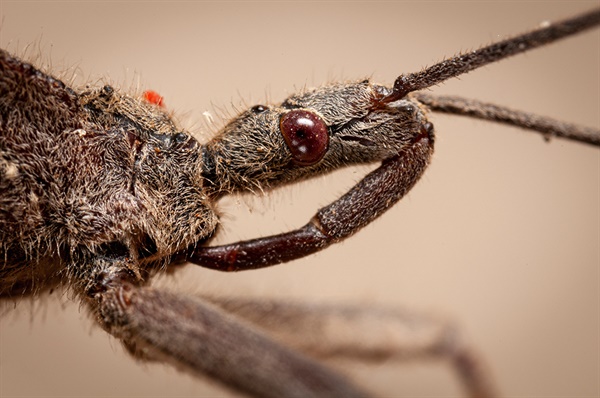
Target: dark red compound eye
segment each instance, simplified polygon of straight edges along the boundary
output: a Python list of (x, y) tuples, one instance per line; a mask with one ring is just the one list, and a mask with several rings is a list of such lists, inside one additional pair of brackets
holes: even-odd
[(286, 143), (292, 154), (294, 161), (301, 165), (307, 166), (317, 163), (324, 155), (328, 147), (329, 138), (327, 126), (323, 120), (318, 116), (311, 112), (303, 110), (293, 110), (281, 116), (280, 123), (280, 129)]

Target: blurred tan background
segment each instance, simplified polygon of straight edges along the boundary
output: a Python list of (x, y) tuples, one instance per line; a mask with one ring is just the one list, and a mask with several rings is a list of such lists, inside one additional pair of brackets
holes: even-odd
[[(270, 269), (227, 275), (191, 266), (171, 279), (159, 283), (184, 292), (281, 297), (315, 301), (360, 302), (409, 308), (446, 315), (458, 321), (470, 342), (479, 349), (491, 367), (504, 397), (595, 397), (599, 395), (599, 232), (600, 150), (583, 145), (557, 140), (547, 143), (537, 135), (502, 126), (438, 114), (433, 119), (438, 136), (435, 160), (418, 186), (394, 209), (348, 241), (310, 258)], [(166, 103), (199, 138), (211, 133), (203, 112), (220, 108), (232, 113), (234, 106), (281, 100), (298, 88), (333, 80), (371, 78), (390, 85), (399, 73), (415, 71), (445, 57), (531, 28), (545, 20), (556, 20), (596, 6), (599, 2), (499, 2), (295, 3), (107, 2), (0, 2), (0, 46), (51, 68), (66, 79), (100, 85), (105, 81), (129, 89), (153, 89), (164, 95)], [(229, 392), (210, 382), (199, 381), (163, 365), (140, 365), (128, 357), (118, 342), (104, 334), (68, 296), (53, 295), (42, 303), (23, 301), (16, 309), (4, 307), (0, 327), (0, 396), (232, 396)], [(460, 94), (595, 127), (600, 125), (600, 32), (596, 30), (471, 73), (434, 89), (435, 93)], [(222, 203), (224, 227), (219, 243), (285, 231), (304, 224), (317, 208), (333, 200), (368, 170), (360, 167), (284, 190), (262, 199), (233, 198)], [(374, 392), (389, 397), (446, 397), (462, 395), (456, 379), (446, 364), (434, 362), (365, 364), (335, 363)]]

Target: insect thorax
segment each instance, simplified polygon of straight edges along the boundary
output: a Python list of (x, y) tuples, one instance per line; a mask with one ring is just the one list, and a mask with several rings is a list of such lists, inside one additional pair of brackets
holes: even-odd
[[(61, 270), (68, 269), (74, 275), (88, 272), (80, 258), (100, 255), (121, 248), (119, 253), (137, 259), (138, 265), (162, 258), (210, 236), (216, 228), (217, 218), (205, 193), (201, 175), (202, 159), (197, 141), (180, 130), (163, 110), (137, 99), (117, 93), (106, 85), (101, 89), (72, 95), (77, 99), (69, 109), (61, 109), (46, 117), (29, 118), (32, 106), (8, 99), (2, 102), (3, 113), (8, 115), (3, 122), (0, 146), (0, 279), (0, 295), (22, 287), (26, 291), (54, 279)], [(9, 107), (15, 108), (15, 112), (3, 112)]]

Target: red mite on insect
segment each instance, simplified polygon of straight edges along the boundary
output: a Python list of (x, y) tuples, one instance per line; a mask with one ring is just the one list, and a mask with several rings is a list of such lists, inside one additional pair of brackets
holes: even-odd
[(155, 105), (159, 106), (164, 107), (163, 98), (163, 97), (159, 95), (156, 91), (150, 90), (148, 90), (143, 93), (143, 98), (148, 102)]

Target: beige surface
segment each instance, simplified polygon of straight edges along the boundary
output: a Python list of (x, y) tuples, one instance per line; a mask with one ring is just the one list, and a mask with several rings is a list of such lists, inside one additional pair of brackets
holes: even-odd
[[(343, 244), (312, 257), (278, 268), (226, 276), (192, 266), (167, 286), (185, 291), (212, 292), (224, 295), (244, 294), (316, 300), (368, 302), (422, 309), (454, 317), (488, 361), (504, 396), (534, 397), (599, 396), (599, 150), (559, 140), (546, 144), (539, 137), (506, 127), (454, 117), (436, 116), (437, 152), (432, 166), (408, 198), (377, 222)], [(296, 88), (342, 78), (356, 79), (368, 76), (390, 84), (400, 72), (411, 72), (457, 52), (527, 29), (546, 19), (556, 19), (593, 7), (597, 2), (470, 3), (432, 2), (420, 6), (410, 3), (336, 3), (320, 4), (232, 3), (93, 3), (1, 2), (0, 7), (0, 46), (19, 53), (28, 44), (39, 42), (38, 59), (51, 62), (54, 71), (74, 70), (78, 77), (96, 83), (103, 77), (120, 85), (155, 89), (165, 96), (166, 102), (195, 131), (206, 131), (203, 112), (220, 106), (231, 112), (231, 104), (263, 102), (267, 96), (279, 101)], [(0, 319), (0, 396), (222, 396), (230, 393), (159, 365), (140, 366), (128, 357), (117, 342), (93, 326), (83, 311), (66, 298), (52, 298), (31, 310), (27, 301)], [(592, 126), (599, 127), (599, 30), (480, 70), (436, 88), (435, 93), (461, 94)], [(221, 242), (281, 231), (303, 224), (317, 208), (331, 200), (365, 172), (352, 170), (281, 192), (249, 209), (245, 199), (223, 203), (225, 227)], [(460, 393), (453, 375), (444, 364), (429, 362), (418, 364), (344, 365), (366, 386), (386, 396), (455, 396)]]

